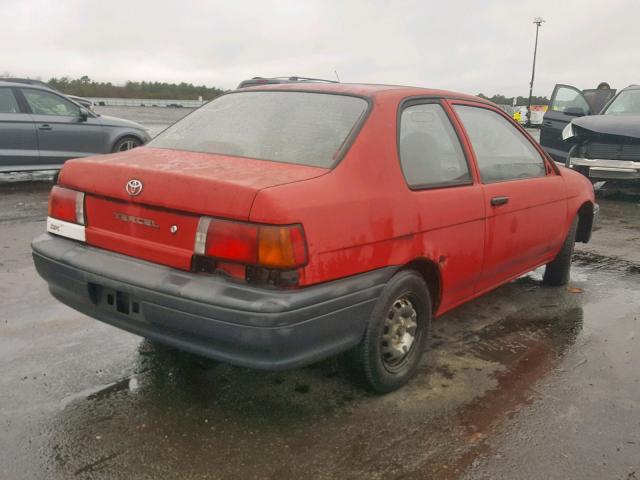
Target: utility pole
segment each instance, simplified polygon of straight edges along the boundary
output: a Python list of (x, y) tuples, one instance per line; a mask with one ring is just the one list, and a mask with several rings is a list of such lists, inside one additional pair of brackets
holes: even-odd
[(533, 22), (536, 26), (536, 33), (534, 51), (533, 61), (532, 74), (530, 85), (530, 89), (527, 108), (527, 117), (526, 126), (529, 127), (531, 126), (531, 111), (532, 93), (535, 75), (535, 70), (537, 50), (538, 39), (539, 29), (542, 23), (546, 21), (541, 17), (536, 17)]

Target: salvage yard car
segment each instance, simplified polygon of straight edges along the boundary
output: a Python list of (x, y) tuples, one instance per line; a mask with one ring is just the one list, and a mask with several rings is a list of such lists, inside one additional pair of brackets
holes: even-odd
[(131, 149), (147, 142), (151, 138), (146, 130), (137, 123), (122, 119), (99, 115), (75, 103), (68, 98), (50, 89), (35, 85), (10, 82), (0, 82), (0, 172), (59, 169), (67, 159)]
[(32, 242), (35, 265), (57, 299), (87, 315), (161, 343), (235, 365), (274, 370), (297, 367), (342, 353), (356, 379), (375, 392), (388, 392), (405, 384), (416, 371), (427, 342), (431, 319), (545, 264), (544, 284), (566, 285), (575, 241), (588, 242), (596, 209), (592, 184), (580, 174), (554, 164), (527, 133), (494, 104), (472, 96), (420, 88), (375, 85), (300, 83), (256, 87), (227, 93), (180, 120), (145, 146), (131, 151), (68, 161), (50, 195), (47, 231)]
[(621, 91), (611, 100), (600, 114), (582, 118), (575, 119), (563, 129), (563, 139), (571, 148), (567, 155), (566, 165), (578, 171), (594, 181), (611, 181), (619, 184), (640, 185), (640, 86), (629, 86)]
[(610, 89), (607, 83), (602, 82), (599, 88), (580, 90), (572, 85), (556, 84), (552, 93), (549, 107), (544, 114), (542, 124), (540, 128), (540, 143), (545, 151), (556, 161), (564, 165), (571, 145), (563, 141), (562, 134), (565, 127), (573, 120), (579, 117), (599, 114), (605, 105), (616, 93), (616, 89)]

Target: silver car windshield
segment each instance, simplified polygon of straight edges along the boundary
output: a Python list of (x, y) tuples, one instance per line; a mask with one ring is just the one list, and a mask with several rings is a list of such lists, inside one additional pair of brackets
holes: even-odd
[(621, 92), (612, 102), (603, 113), (607, 115), (616, 114), (640, 114), (640, 89), (636, 90), (626, 90)]
[(306, 92), (272, 91), (249, 91), (224, 95), (202, 107), (167, 129), (148, 145), (154, 147), (212, 153), (329, 168), (333, 166), (343, 146), (367, 111), (367, 101), (358, 97), (342, 95)]

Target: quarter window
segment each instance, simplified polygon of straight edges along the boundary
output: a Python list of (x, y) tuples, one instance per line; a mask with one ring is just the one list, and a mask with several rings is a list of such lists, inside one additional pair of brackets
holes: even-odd
[(39, 115), (72, 116), (77, 117), (79, 114), (79, 107), (57, 95), (46, 91), (33, 89), (23, 89), (22, 91), (33, 113)]
[(438, 103), (411, 105), (402, 111), (400, 122), (400, 156), (403, 173), (409, 186), (413, 188), (424, 188), (468, 184), (472, 182), (466, 160), (458, 138), (444, 110)]
[(455, 109), (461, 120), (470, 139), (476, 158), (483, 183), (516, 179), (538, 177), (546, 175), (546, 170), (543, 158), (527, 138), (508, 121), (499, 114), (489, 109), (460, 105), (456, 105)]
[(13, 93), (10, 88), (0, 88), (0, 113), (20, 113), (20, 109)]

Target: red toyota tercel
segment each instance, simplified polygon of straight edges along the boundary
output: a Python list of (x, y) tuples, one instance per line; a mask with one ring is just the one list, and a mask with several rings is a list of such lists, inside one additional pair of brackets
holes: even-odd
[(414, 373), (427, 343), (430, 319), (545, 264), (544, 284), (567, 284), (574, 241), (588, 242), (597, 208), (591, 183), (578, 173), (556, 166), (533, 139), (496, 106), (478, 98), (450, 92), (395, 86), (308, 83), (259, 87), (224, 94), (167, 129), (146, 146), (126, 152), (68, 161), (51, 192), (46, 232), (32, 243), (35, 265), (57, 299), (87, 315), (159, 342), (224, 362), (261, 369), (283, 369), (301, 366), (344, 352), (350, 368), (372, 391), (387, 392), (402, 386)]

